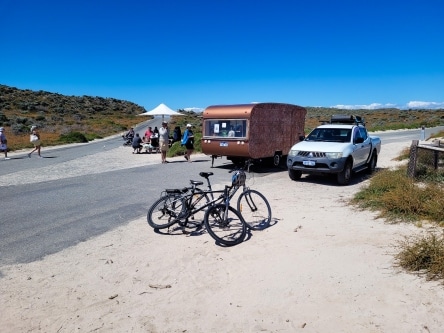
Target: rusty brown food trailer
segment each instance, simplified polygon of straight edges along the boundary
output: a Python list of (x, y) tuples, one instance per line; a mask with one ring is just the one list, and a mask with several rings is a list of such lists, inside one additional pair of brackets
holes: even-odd
[(301, 135), (304, 135), (304, 129), (306, 109), (300, 106), (281, 103), (258, 103), (254, 104), (223, 105), (209, 106), (204, 110), (203, 115), (202, 152), (212, 156), (214, 164), (214, 157), (225, 156), (234, 163), (241, 163), (248, 160), (259, 160), (272, 158), (275, 165), (279, 164), (283, 156), (288, 154), (291, 147), (300, 140)]

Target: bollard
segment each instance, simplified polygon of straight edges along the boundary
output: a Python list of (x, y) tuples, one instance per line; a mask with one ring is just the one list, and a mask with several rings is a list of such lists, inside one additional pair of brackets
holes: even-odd
[(418, 149), (419, 140), (412, 140), (412, 143), (410, 149), (410, 153), (408, 165), (407, 172), (408, 177), (413, 178), (416, 176), (417, 153)]
[(421, 129), (420, 135), (420, 139), (421, 141), (425, 141), (426, 140), (425, 137), (425, 126), (422, 126)]

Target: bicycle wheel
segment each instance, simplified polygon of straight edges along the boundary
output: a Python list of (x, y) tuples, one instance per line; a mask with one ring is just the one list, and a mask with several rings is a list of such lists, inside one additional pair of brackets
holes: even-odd
[(240, 194), (237, 203), (237, 209), (241, 214), (245, 221), (248, 227), (253, 230), (260, 230), (268, 227), (271, 221), (271, 208), (267, 199), (259, 191), (249, 189)]
[(157, 229), (162, 229), (167, 228), (179, 221), (184, 208), (183, 201), (183, 197), (177, 194), (169, 194), (171, 195), (166, 195), (157, 200), (149, 209), (147, 215), (147, 219), (148, 223), (152, 228)]
[(206, 211), (204, 219), (206, 229), (211, 236), (218, 242), (225, 245), (235, 245), (243, 241), (246, 235), (247, 227), (240, 213), (232, 207), (228, 207), (228, 211), (225, 215), (226, 204), (218, 204), (213, 206), (212, 206)]

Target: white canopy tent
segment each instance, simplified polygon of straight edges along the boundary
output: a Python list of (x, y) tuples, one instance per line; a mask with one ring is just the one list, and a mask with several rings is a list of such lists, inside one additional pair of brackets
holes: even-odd
[(147, 115), (150, 116), (154, 116), (161, 115), (163, 121), (165, 116), (182, 116), (183, 114), (177, 112), (171, 109), (167, 106), (165, 104), (161, 103), (155, 108), (149, 111), (139, 114), (141, 116)]

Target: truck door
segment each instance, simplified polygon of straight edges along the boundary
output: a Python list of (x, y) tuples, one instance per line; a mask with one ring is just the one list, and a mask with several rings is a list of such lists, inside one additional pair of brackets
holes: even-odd
[(370, 150), (370, 140), (365, 129), (366, 128), (354, 127), (353, 132), (354, 157), (355, 161), (355, 167), (360, 166), (366, 163)]

